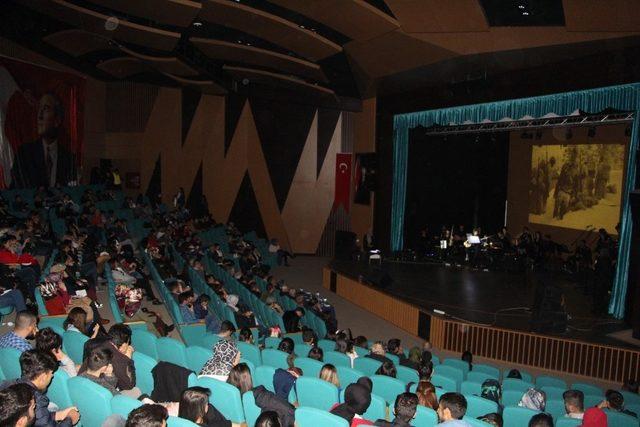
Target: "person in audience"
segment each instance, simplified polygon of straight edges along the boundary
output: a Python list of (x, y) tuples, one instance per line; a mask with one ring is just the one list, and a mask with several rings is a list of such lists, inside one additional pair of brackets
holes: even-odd
[(340, 390), (341, 388), (337, 370), (335, 366), (331, 364), (325, 364), (321, 369), (319, 374), (319, 378), (332, 384), (336, 386)]
[(26, 384), (31, 388), (35, 401), (35, 426), (45, 426), (70, 427), (79, 421), (80, 415), (76, 407), (71, 407), (59, 410), (54, 412), (49, 410), (50, 401), (46, 394), (48, 388), (58, 367), (58, 362), (52, 355), (46, 352), (35, 350), (27, 350), (20, 355), (20, 364), (22, 375), (20, 379), (3, 384), (3, 387), (10, 386), (14, 384)]
[(422, 380), (418, 382), (416, 389), (416, 394), (418, 398), (418, 403), (421, 405), (434, 410), (438, 410), (438, 399), (436, 394), (436, 390), (434, 385), (428, 381)]
[(622, 390), (637, 394), (638, 394), (640, 384), (637, 380), (630, 378), (626, 380), (625, 380), (622, 386)]
[(429, 362), (425, 363), (424, 362), (418, 366), (417, 372), (418, 372), (420, 382), (421, 381), (430, 381), (433, 373), (433, 364), (430, 360)]
[(241, 395), (245, 394), (244, 393), (253, 389), (253, 385), (251, 373), (249, 366), (245, 363), (239, 363), (231, 369), (227, 382), (232, 385), (239, 389)]
[(36, 404), (32, 388), (26, 384), (22, 383), (10, 386), (0, 391), (0, 425), (10, 427), (28, 427), (32, 425), (35, 420), (35, 412)]
[(467, 362), (469, 366), (469, 371), (472, 371), (473, 367), (473, 363), (472, 365), (473, 360), (473, 356), (471, 352), (467, 350), (463, 352), (461, 356), (461, 360)]
[(401, 345), (401, 339), (393, 338), (387, 341), (387, 352), (398, 357), (400, 365), (407, 366), (411, 367), (415, 369), (413, 365), (411, 366), (407, 365), (408, 360), (405, 354)]
[(254, 345), (254, 340), (252, 331), (248, 328), (241, 328), (239, 332), (239, 342), (243, 342)]
[(29, 311), (21, 311), (16, 314), (14, 330), (0, 337), (0, 348), (12, 348), (22, 352), (32, 349), (32, 345), (27, 341), (34, 339), (38, 330), (37, 325), (37, 319), (35, 315)]
[(277, 303), (275, 298), (272, 296), (270, 296), (266, 298), (265, 303), (269, 308), (273, 310), (280, 315), (282, 315), (285, 313), (282, 307)]
[(140, 393), (136, 386), (136, 373), (135, 364), (132, 358), (135, 350), (131, 344), (132, 332), (129, 326), (124, 324), (114, 324), (109, 331), (109, 347), (112, 351), (112, 358), (111, 362), (114, 375), (117, 379), (117, 388), (122, 391), (129, 390), (134, 390), (133, 395)]
[(548, 414), (544, 413), (540, 413), (535, 415), (531, 418), (529, 422), (528, 427), (553, 427), (554, 425), (552, 416)]
[(226, 382), (229, 376), (230, 370), (240, 362), (241, 354), (237, 347), (236, 342), (228, 339), (221, 339), (213, 347), (213, 355), (205, 364), (200, 372), (200, 376), (210, 377), (221, 381)]
[(361, 335), (356, 337), (353, 339), (354, 346), (362, 348), (368, 348), (368, 341), (366, 337)]
[(41, 272), (40, 267), (37, 261), (31, 254), (21, 252), (22, 245), (15, 235), (6, 234), (1, 238), (2, 245), (0, 248), (0, 264), (6, 265), (13, 270), (13, 275), (21, 281), (26, 286), (27, 298), (34, 299), (34, 292)]
[(503, 423), (504, 423), (502, 415), (498, 413), (489, 413), (478, 417), (478, 419), (494, 427), (503, 427)]
[(597, 407), (593, 407), (586, 410), (584, 414), (582, 422), (581, 427), (608, 427), (608, 423), (606, 413), (601, 409)]
[(229, 321), (226, 320), (221, 323), (218, 335), (221, 339), (227, 340), (231, 340), (236, 330), (235, 326)]
[(490, 400), (498, 404), (499, 409), (501, 409), (502, 387), (499, 381), (494, 379), (488, 379), (482, 382), (481, 388), (481, 392), (480, 396), (485, 399)]
[(415, 417), (419, 400), (415, 393), (404, 392), (406, 393), (399, 394), (396, 398), (393, 411), (395, 417), (393, 421), (389, 422), (383, 419), (378, 419), (375, 423), (376, 426), (387, 427), (411, 427), (411, 422)]
[(377, 360), (383, 363), (386, 362), (393, 364), (393, 362), (385, 356), (386, 352), (383, 343), (380, 341), (376, 341), (370, 348), (370, 353), (364, 356), (372, 359)]
[(211, 427), (240, 427), (240, 424), (233, 423), (229, 421), (213, 406), (209, 404), (209, 398), (211, 394), (211, 390), (203, 387), (190, 387), (183, 392), (180, 399), (178, 416), (188, 420), (200, 426)]
[(146, 404), (133, 410), (129, 415), (126, 422), (125, 427), (167, 427), (168, 411), (164, 406), (157, 404)]
[[(422, 351), (417, 347), (412, 347), (409, 351), (408, 358), (403, 362), (405, 362), (403, 366), (409, 367), (415, 370), (422, 364)], [(401, 365), (403, 364), (401, 360)]]
[(305, 315), (305, 310), (301, 307), (297, 307), (293, 310), (288, 311), (283, 314), (283, 320), (285, 327), (286, 333), (293, 333), (301, 331), (300, 319)]
[(80, 333), (88, 336), (91, 338), (96, 338), (100, 331), (100, 326), (97, 322), (92, 325), (87, 325), (87, 315), (86, 311), (79, 307), (74, 307), (69, 312), (63, 324), (64, 331), (70, 331)]
[(180, 312), (182, 316), (184, 323), (189, 324), (200, 322), (195, 312), (194, 305), (195, 296), (192, 290), (181, 293), (178, 298)]
[(303, 375), (302, 370), (294, 366), (295, 355), (290, 354), (287, 358), (288, 369), (277, 368), (273, 377), (273, 382), (275, 394), (283, 399), (287, 399), (291, 390), (295, 385), (295, 383), (299, 377)]
[(546, 395), (544, 391), (533, 388), (529, 388), (524, 394), (519, 403), (518, 406), (538, 411), (544, 411), (546, 404)]
[(598, 408), (603, 409), (608, 409), (612, 411), (619, 412), (635, 417), (637, 417), (637, 413), (625, 409), (624, 404), (625, 404), (623, 395), (618, 391), (609, 389), (605, 392), (605, 398), (602, 402), (597, 405)]
[(377, 375), (381, 375), (388, 376), (394, 378), (395, 378), (397, 374), (397, 370), (394, 364), (390, 361), (387, 361), (382, 363), (382, 364), (375, 373)]
[(522, 379), (522, 376), (519, 370), (517, 369), (512, 369), (508, 372), (507, 377), (507, 378), (518, 379)]
[(35, 346), (37, 350), (49, 353), (55, 357), (63, 371), (66, 372), (69, 377), (75, 377), (77, 374), (77, 368), (75, 364), (62, 350), (62, 337), (56, 333), (50, 328), (45, 328), (36, 332), (35, 341)]
[(23, 293), (18, 289), (12, 288), (8, 284), (9, 282), (6, 277), (0, 277), (0, 308), (8, 307), (12, 307), (16, 312), (20, 312), (26, 310), (26, 305)]
[(196, 299), (193, 307), (195, 316), (199, 320), (204, 320), (209, 316), (209, 312), (208, 307), (210, 302), (210, 298), (207, 294), (202, 294)]
[(317, 336), (313, 330), (309, 329), (305, 329), (302, 334), (302, 337), (303, 343), (313, 347), (317, 345), (318, 340)]
[(255, 427), (283, 427), (278, 415), (275, 411), (263, 411), (258, 418), (255, 423)]
[(114, 395), (119, 394), (119, 392), (116, 386), (117, 382), (117, 378), (113, 373), (113, 369), (111, 362), (113, 352), (109, 349), (105, 348), (98, 348), (93, 350), (85, 362), (86, 366), (78, 376), (86, 378), (105, 388)]
[(373, 425), (373, 423), (361, 417), (369, 408), (371, 401), (371, 389), (359, 382), (347, 386), (344, 397), (344, 403), (336, 406), (329, 412), (344, 419), (353, 427), (360, 425)]
[(352, 369), (354, 365), (354, 361), (358, 356), (354, 349), (352, 342), (346, 339), (342, 339), (337, 339), (334, 350), (341, 353), (347, 355), (350, 359), (351, 367)]
[(563, 393), (563, 398), (566, 412), (566, 416), (571, 418), (578, 419), (583, 419), (584, 413), (584, 393), (579, 390), (568, 390)]
[(310, 350), (307, 357), (311, 359), (323, 362), (323, 350), (318, 347), (314, 347), (310, 349)]
[(294, 351), (295, 344), (293, 340), (288, 337), (286, 337), (281, 340), (277, 349), (291, 355)]
[(449, 392), (442, 395), (439, 401), (439, 405), (437, 411), (438, 417), (440, 422), (439, 426), (454, 427), (471, 427), (468, 423), (462, 419), (466, 413), (467, 407), (467, 402), (464, 396), (458, 393)]

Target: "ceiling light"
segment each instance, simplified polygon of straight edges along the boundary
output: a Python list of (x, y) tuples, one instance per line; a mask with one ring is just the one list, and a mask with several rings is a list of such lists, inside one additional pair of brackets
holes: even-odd
[(521, 13), (523, 14), (521, 15), (525, 16), (529, 16), (529, 12), (525, 11)]
[(202, 22), (198, 21), (194, 21), (192, 25), (196, 27), (198, 27), (202, 26)]
[(521, 9), (525, 9), (525, 6), (523, 5), (518, 5), (518, 8)]
[(305, 26), (303, 25), (299, 25), (299, 28), (304, 29), (305, 29)]

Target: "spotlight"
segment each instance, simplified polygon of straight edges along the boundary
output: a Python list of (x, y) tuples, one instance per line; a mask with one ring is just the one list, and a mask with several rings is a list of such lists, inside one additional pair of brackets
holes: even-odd
[(588, 130), (588, 137), (592, 138), (595, 137), (596, 133), (596, 128), (594, 127), (590, 127)]
[(567, 140), (571, 139), (573, 135), (571, 129), (567, 129), (565, 135), (565, 139)]
[(625, 133), (624, 133), (626, 137), (630, 137), (631, 135), (631, 127), (629, 126), (628, 125), (625, 129)]

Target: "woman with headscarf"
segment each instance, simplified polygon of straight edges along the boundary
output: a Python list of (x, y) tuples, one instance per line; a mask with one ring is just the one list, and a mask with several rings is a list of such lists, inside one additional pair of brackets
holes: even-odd
[(252, 312), (245, 306), (241, 303), (238, 296), (234, 294), (229, 294), (226, 299), (227, 306), (234, 312), (234, 316), (238, 328), (249, 328), (256, 327), (256, 322)]
[(530, 388), (523, 396), (518, 406), (523, 407), (534, 410), (544, 412), (546, 404), (546, 396), (545, 392), (534, 388)]
[(375, 425), (371, 422), (361, 417), (367, 410), (371, 402), (371, 389), (363, 382), (359, 381), (356, 383), (350, 384), (345, 391), (344, 403), (336, 406), (330, 412), (335, 415), (345, 419), (349, 422), (351, 427), (362, 425)]
[(223, 339), (217, 342), (213, 347), (213, 355), (205, 364), (200, 372), (200, 376), (206, 376), (225, 382), (227, 381), (231, 369), (239, 363), (241, 356), (241, 354), (234, 341), (226, 340)]

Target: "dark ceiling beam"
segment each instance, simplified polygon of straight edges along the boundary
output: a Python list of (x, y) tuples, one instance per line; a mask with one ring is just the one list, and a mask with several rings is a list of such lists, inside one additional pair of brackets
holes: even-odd
[(188, 27), (201, 10), (201, 3), (189, 0), (155, 0), (151, 1), (135, 0), (86, 0), (92, 3), (130, 15), (142, 18), (162, 24), (180, 27)]

